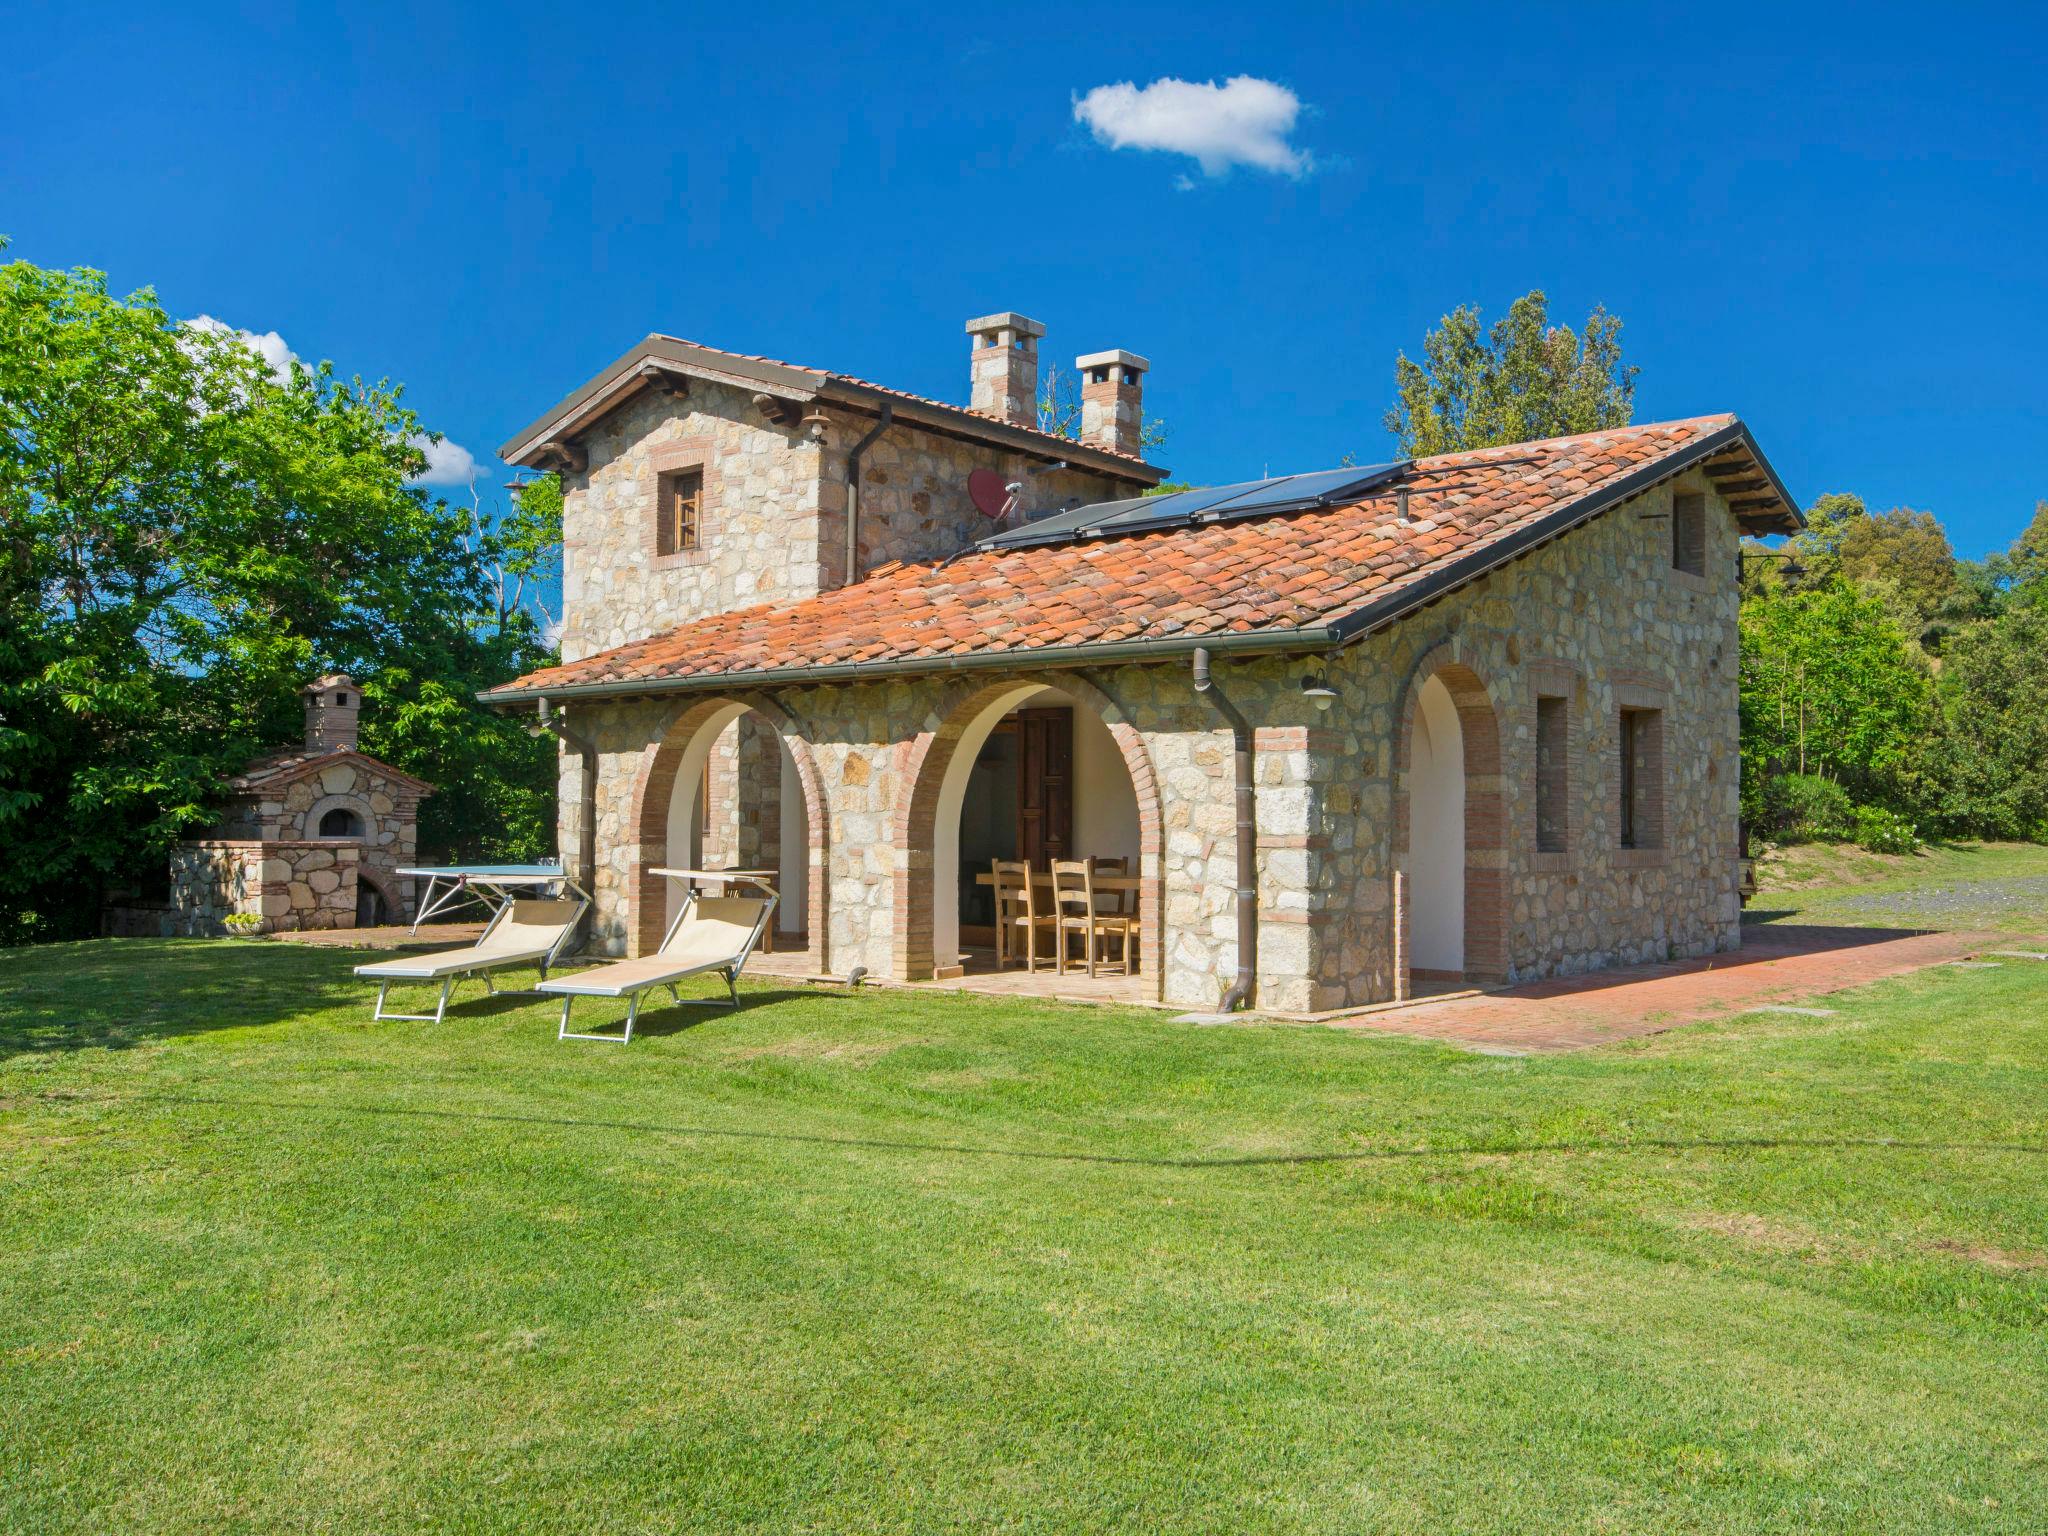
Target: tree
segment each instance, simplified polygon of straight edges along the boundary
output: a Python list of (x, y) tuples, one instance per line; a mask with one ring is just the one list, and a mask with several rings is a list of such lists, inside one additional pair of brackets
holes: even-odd
[(1839, 781), (1858, 803), (1885, 805), (1899, 798), (1903, 775), (1926, 728), (1929, 684), (1883, 605), (1838, 579), (1820, 586), (1754, 596), (1741, 610), (1740, 718), (1744, 816), (1751, 821), (1766, 821), (1773, 778), (1784, 773), (1817, 774)]
[(1792, 547), (1804, 567), (1808, 586), (1843, 579), (1882, 601), (1906, 636), (1931, 650), (1939, 648), (1942, 636), (1969, 616), (1973, 594), (1961, 580), (1958, 563), (1945, 531), (1934, 514), (1902, 507), (1873, 515), (1860, 497), (1844, 492), (1820, 496), (1807, 511), (1807, 527), (1792, 540)]
[(161, 864), (169, 844), (212, 821), (222, 778), (260, 750), (293, 740), (300, 728), (299, 685), (329, 667), (352, 672), (394, 711), (369, 729), (392, 732), (394, 764), (445, 786), (423, 815), (423, 838), (505, 840), (499, 805), (468, 804), (467, 775), (551, 795), (553, 755), (467, 701), (475, 689), (545, 657), (530, 614), (486, 625), (485, 546), (465, 543), (471, 520), (407, 483), (424, 465), (421, 426), (393, 388), (294, 363), (280, 375), (238, 338), (177, 324), (147, 290), (117, 299), (94, 271), (52, 272), (21, 261), (0, 267), (0, 840), (0, 942), (94, 932), (103, 886)]
[(1596, 305), (1580, 333), (1549, 325), (1546, 294), (1536, 289), (1511, 304), (1508, 314), (1483, 334), (1477, 305), (1459, 306), (1425, 337), (1423, 364), (1400, 354), (1395, 365), (1397, 400), (1384, 419), (1403, 457), (1418, 457), (1623, 426), (1631, 419), (1637, 367), (1622, 363), (1619, 335), (1623, 322)]
[(1924, 754), (1922, 770), (1941, 822), (1950, 832), (1988, 837), (2048, 839), (2048, 607), (2019, 602), (1990, 622), (1973, 625), (1951, 638), (1939, 682), (1935, 733)]

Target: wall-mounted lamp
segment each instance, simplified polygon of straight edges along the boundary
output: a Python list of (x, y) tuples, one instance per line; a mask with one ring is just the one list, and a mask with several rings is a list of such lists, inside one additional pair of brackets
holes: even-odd
[(1329, 683), (1322, 664), (1318, 662), (1313, 664), (1313, 669), (1300, 678), (1300, 687), (1303, 697), (1311, 702), (1318, 711), (1328, 711), (1337, 697), (1337, 692)]
[(828, 418), (820, 411), (814, 410), (802, 418), (800, 424), (810, 442), (821, 446), (825, 443), (830, 423)]
[(1798, 561), (1795, 552), (1789, 549), (1780, 551), (1758, 550), (1742, 550), (1738, 560), (1745, 562), (1752, 560), (1769, 560), (1782, 561), (1781, 574), (1788, 580), (1797, 581), (1806, 575), (1806, 570)]

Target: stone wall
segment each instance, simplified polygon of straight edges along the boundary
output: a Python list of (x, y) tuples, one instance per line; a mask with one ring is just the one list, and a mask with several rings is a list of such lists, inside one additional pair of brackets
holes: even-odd
[[(1386, 999), (1403, 985), (1403, 875), (1418, 851), (1405, 846), (1407, 733), (1416, 691), (1432, 675), (1447, 681), (1466, 742), (1466, 969), (1483, 980), (1515, 980), (1732, 948), (1740, 941), (1734, 873), (1737, 780), (1735, 523), (1704, 478), (1689, 475), (1625, 504), (1333, 658), (1334, 708), (1319, 714), (1300, 691), (1301, 659), (1216, 660), (1216, 684), (1256, 726), (1260, 1003), (1279, 1009), (1324, 1009)], [(1165, 1001), (1211, 1007), (1235, 974), (1235, 838), (1230, 731), (1182, 662), (1030, 677), (933, 678), (783, 690), (755, 701), (780, 733), (805, 784), (815, 876), (813, 963), (834, 973), (930, 974), (931, 827), (923, 805), (955, 739), (978, 713), (1030, 681), (1067, 690), (1106, 720), (1131, 772), (1143, 827), (1150, 977)], [(716, 706), (700, 694), (569, 706), (573, 724), (600, 748), (596, 942), (614, 954), (650, 943), (645, 869), (663, 861), (667, 794), (692, 722)], [(1618, 848), (1617, 716), (1624, 707), (1662, 711), (1661, 835), (1655, 848)], [(1535, 699), (1543, 692), (1568, 699), (1567, 847), (1554, 853), (1536, 849)], [(1709, 568), (1704, 578), (1671, 570), (1669, 507), (1673, 488), (1707, 495)], [(563, 847), (575, 847), (577, 780), (570, 762), (562, 775)]]
[(228, 927), (224, 919), (233, 914), (253, 915), (263, 920), (251, 932), (353, 927), (356, 909), (359, 846), (329, 841), (265, 841), (246, 839), (216, 839), (182, 843), (171, 850), (169, 903), (128, 904), (108, 909), (107, 930), (113, 936), (218, 936), (239, 931)]
[[(693, 378), (685, 399), (647, 394), (613, 412), (583, 439), (589, 466), (564, 478), (564, 661), (570, 661), (654, 634), (705, 614), (806, 597), (842, 584), (848, 451), (873, 420), (831, 412), (826, 446), (814, 445), (800, 426), (778, 427), (759, 416), (749, 391)], [(1071, 470), (1029, 473), (1036, 460), (896, 422), (867, 450), (862, 471), (861, 558), (864, 570), (891, 560), (926, 560), (946, 556), (993, 529), (966, 496), (967, 475), (984, 467), (1026, 487), (1021, 504), (1034, 515), (1133, 492), (1132, 484)], [(655, 553), (655, 520), (659, 476), (685, 467), (704, 470), (704, 502), (698, 550), (668, 555)]]
[[(1019, 507), (1003, 528), (1079, 505), (1138, 494), (1138, 485), (1071, 469), (1045, 471), (1043, 459), (944, 436), (897, 422), (872, 445), (863, 458), (860, 511), (860, 555), (864, 571), (890, 561), (917, 562), (944, 558), (999, 529), (976, 509), (967, 493), (967, 479), (975, 469), (994, 469), (1007, 484), (1020, 484)], [(820, 493), (823, 587), (840, 585), (844, 561), (844, 521), (847, 449), (866, 425), (851, 421), (834, 436), (834, 451), (825, 457), (825, 483)]]

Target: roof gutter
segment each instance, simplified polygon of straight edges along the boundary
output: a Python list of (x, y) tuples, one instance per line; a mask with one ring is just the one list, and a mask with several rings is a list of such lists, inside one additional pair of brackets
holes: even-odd
[(1200, 634), (1160, 639), (1063, 646), (940, 657), (898, 658), (876, 661), (582, 684), (545, 684), (525, 689), (482, 690), (475, 697), (488, 705), (515, 705), (542, 696), (554, 699), (651, 696), (672, 693), (855, 682), (912, 675), (1076, 667), (1180, 660), (1202, 649), (1216, 654), (1249, 655), (1326, 649), (1343, 641), (1332, 627), (1323, 626)]

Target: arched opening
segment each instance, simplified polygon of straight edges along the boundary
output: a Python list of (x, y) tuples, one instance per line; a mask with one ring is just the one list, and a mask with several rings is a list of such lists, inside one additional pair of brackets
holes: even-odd
[(809, 751), (785, 713), (763, 700), (715, 699), (694, 705), (677, 718), (643, 766), (637, 802), (639, 846), (630, 929), (634, 953), (652, 953), (683, 900), (677, 884), (649, 872), (660, 867), (761, 871), (773, 881), (779, 897), (769, 952), (803, 954), (815, 969), (825, 967), (823, 810)]
[(363, 818), (355, 811), (342, 805), (327, 809), (319, 818), (317, 836), (321, 838), (350, 839), (361, 839), (365, 834)]
[(355, 924), (358, 929), (384, 925), (392, 920), (389, 906), (383, 893), (374, 885), (359, 878), (357, 888)]
[(1400, 721), (1395, 757), (1399, 808), (1396, 820), (1394, 920), (1398, 997), (1505, 979), (1505, 828), (1498, 719), (1484, 683), (1459, 657), (1454, 641), (1426, 655), (1413, 672)]
[[(919, 739), (913, 759), (911, 790), (899, 828), (899, 847), (905, 850), (896, 894), (907, 919), (899, 926), (898, 975), (910, 980), (996, 970), (996, 911), (990, 871), (994, 860), (1027, 862), (1043, 882), (1053, 859), (1090, 859), (1099, 873), (1097, 910), (1136, 919), (1130, 986), (1141, 995), (1156, 996), (1159, 984), (1159, 822), (1153, 776), (1142, 742), (1107, 697), (1082, 679), (1062, 677), (1057, 682), (1019, 681), (985, 687), (958, 705), (939, 729)], [(1055, 974), (1055, 938), (1041, 935), (1039, 976)], [(1122, 943), (1105, 939), (1099, 953), (1119, 963)], [(1073, 962), (1084, 959), (1083, 939), (1077, 934), (1068, 941)], [(1050, 888), (1038, 885), (1038, 906), (1050, 913)]]
[(1465, 772), (1463, 734), (1449, 692), (1439, 677), (1431, 677), (1417, 692), (1411, 721), (1409, 878), (1411, 974), (1415, 981), (1462, 981), (1464, 974), (1464, 923), (1466, 843), (1464, 819)]

